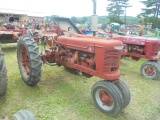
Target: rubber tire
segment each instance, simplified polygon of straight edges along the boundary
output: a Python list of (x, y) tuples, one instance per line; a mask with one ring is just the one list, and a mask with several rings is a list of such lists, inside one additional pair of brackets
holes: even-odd
[(2, 95), (6, 93), (8, 81), (7, 71), (5, 63), (5, 61), (2, 50), (1, 49), (0, 47), (0, 95)]
[[(160, 76), (160, 64), (157, 60), (156, 62), (154, 61), (148, 61), (144, 63), (141, 65), (140, 71), (141, 75), (149, 79), (153, 79), (151, 80), (158, 79)], [(150, 65), (154, 67), (156, 70), (156, 75), (151, 77), (147, 76), (144, 74), (143, 69), (146, 65)]]
[(122, 94), (124, 101), (123, 109), (128, 106), (129, 102), (130, 104), (131, 97), (130, 90), (128, 86), (123, 80), (120, 79), (117, 81), (113, 83), (118, 87)]
[(36, 120), (36, 119), (32, 113), (28, 110), (21, 110), (19, 111), (15, 114), (14, 115), (12, 119), (13, 120)]
[[(35, 40), (30, 36), (24, 35), (26, 36), (21, 36), (18, 41), (17, 44), (17, 54), (18, 64), (22, 78), (25, 83), (29, 86), (34, 86), (40, 81), (41, 75), (41, 70), (42, 62), (40, 56), (38, 45), (37, 45)], [(30, 70), (30, 74), (27, 76), (22, 65), (21, 58), (21, 54), (23, 53), (20, 53), (20, 49), (21, 45), (25, 47), (28, 55), (29, 57)]]
[[(123, 97), (121, 92), (118, 88), (113, 82), (107, 81), (101, 80), (103, 81), (100, 81), (94, 84), (94, 86), (92, 88), (91, 94), (94, 102), (97, 108), (102, 112), (110, 116), (115, 116), (120, 113), (120, 112), (123, 108), (124, 104), (123, 106), (124, 102)], [(99, 106), (95, 97), (96, 91), (101, 89), (102, 89), (106, 90), (112, 97), (114, 102), (114, 105), (112, 109), (110, 110), (105, 110), (101, 107)]]

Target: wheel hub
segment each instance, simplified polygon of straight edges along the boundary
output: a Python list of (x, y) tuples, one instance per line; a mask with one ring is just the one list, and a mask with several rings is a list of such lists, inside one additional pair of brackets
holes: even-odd
[(113, 105), (113, 101), (112, 98), (106, 91), (102, 90), (100, 92), (100, 96), (101, 102), (104, 104), (102, 105), (111, 106)]
[(23, 45), (21, 49), (22, 57), (22, 61), (21, 59), (22, 65), (24, 68), (27, 75), (31, 74), (30, 73), (30, 70), (29, 59), (27, 51), (25, 47)]
[(144, 68), (145, 73), (149, 76), (151, 76), (155, 75), (155, 68), (152, 66), (149, 65)]

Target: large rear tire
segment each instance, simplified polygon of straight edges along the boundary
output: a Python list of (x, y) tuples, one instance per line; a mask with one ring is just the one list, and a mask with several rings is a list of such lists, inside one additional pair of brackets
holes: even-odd
[(4, 58), (3, 53), (1, 49), (0, 47), (0, 95), (6, 94), (5, 93), (7, 89), (7, 81), (8, 83), (7, 71)]
[(110, 116), (114, 116), (120, 113), (121, 110), (123, 109), (124, 103), (123, 97), (121, 92), (118, 88), (113, 82), (107, 81), (100, 81), (98, 82), (93, 86), (92, 90), (91, 94), (92, 93), (93, 100), (95, 103), (95, 104), (99, 110), (106, 114)]
[(17, 55), (18, 63), (21, 75), (23, 80), (26, 84), (30, 86), (34, 86), (40, 81), (41, 75), (41, 70), (42, 62), (40, 57), (39, 48), (38, 46), (32, 37), (30, 36), (24, 35), (26, 36), (21, 36), (18, 41), (17, 44)]
[(21, 110), (19, 111), (15, 114), (14, 115), (12, 119), (13, 120), (36, 120), (36, 119), (32, 113), (28, 110)]

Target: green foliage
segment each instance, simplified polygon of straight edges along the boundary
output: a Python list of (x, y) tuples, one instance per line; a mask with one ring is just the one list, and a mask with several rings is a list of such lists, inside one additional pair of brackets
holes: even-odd
[(110, 23), (114, 23), (112, 22), (116, 23), (123, 24), (125, 23), (121, 20), (115, 17), (110, 17)]
[(71, 20), (75, 23), (77, 23), (77, 18), (73, 16), (72, 18), (71, 16)]
[(81, 22), (81, 23), (85, 23), (87, 21), (87, 17), (82, 17)]
[(110, 2), (107, 6), (107, 10), (110, 18), (110, 22), (114, 22), (118, 21), (118, 23), (122, 23), (122, 21), (120, 19), (120, 15), (124, 14), (124, 12), (123, 8), (127, 7), (128, 3), (129, 0), (107, 0)]
[(71, 17), (71, 19), (74, 23), (78, 23), (83, 24), (87, 22), (88, 22), (92, 21), (90, 19), (90, 17), (82, 16), (84, 17), (73, 17), (75, 16)]
[(98, 16), (98, 22), (101, 24), (105, 24), (109, 23), (109, 17), (107, 16)]
[[(127, 20), (126, 23), (130, 25), (136, 24), (140, 24), (140, 18), (137, 17), (127, 16), (126, 17)], [(110, 20), (109, 16), (98, 16), (98, 23), (101, 24), (107, 24), (111, 23)], [(89, 16), (87, 17), (86, 15), (85, 19), (87, 20), (84, 22), (85, 21), (82, 22), (82, 20), (84, 17), (75, 17), (77, 22), (76, 23), (83, 23), (87, 22), (87, 23), (91, 23), (91, 17)], [(120, 16), (120, 20), (119, 20), (115, 18), (116, 19), (111, 21), (113, 22), (116, 22), (122, 24), (125, 22), (125, 17), (126, 16)], [(74, 18), (71, 17), (72, 22), (73, 20), (72, 19)]]
[(147, 0), (143, 1), (140, 1), (147, 7), (142, 9), (144, 11), (140, 14), (145, 16), (146, 14), (146, 16), (150, 15), (156, 17), (160, 16), (159, 15), (160, 8), (159, 3), (160, 5), (160, 0)]
[(142, 0), (144, 1), (140, 1), (146, 6), (146, 8), (142, 8), (143, 12), (139, 14), (144, 17), (145, 17), (145, 24), (150, 23), (154, 24), (153, 25), (153, 28), (157, 28), (156, 27), (160, 28), (160, 17), (159, 19), (160, 11), (160, 0)]
[[(127, 25), (140, 24), (141, 23), (141, 19), (137, 17), (127, 16), (126, 17), (126, 23)], [(121, 16), (120, 18), (123, 22), (124, 24), (125, 20), (125, 16)]]

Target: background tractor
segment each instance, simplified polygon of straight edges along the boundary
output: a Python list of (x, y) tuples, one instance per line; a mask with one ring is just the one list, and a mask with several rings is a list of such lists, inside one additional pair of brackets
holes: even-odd
[(32, 18), (27, 17), (29, 16), (25, 16), (21, 18), (21, 20), (15, 21), (11, 21), (13, 22), (7, 21), (9, 22), (5, 21), (5, 22), (0, 24), (1, 25), (0, 28), (0, 42), (3, 43), (16, 43), (18, 39), (21, 35), (24, 35), (28, 33), (27, 31), (29, 31), (34, 38), (34, 40), (40, 41), (38, 40), (42, 37), (37, 35), (40, 35), (38, 30), (39, 28), (39, 24), (41, 23), (40, 20), (36, 20)]
[[(125, 35), (127, 34), (118, 35), (119, 33), (118, 34), (110, 33), (109, 37), (113, 40), (118, 40), (122, 41), (124, 46), (122, 54), (123, 57), (132, 57), (132, 59), (137, 61), (138, 60), (142, 58), (149, 60), (147, 61), (141, 65), (140, 71), (141, 75), (149, 79), (156, 79), (160, 78), (160, 69), (159, 58), (158, 54), (160, 46), (160, 39), (152, 36), (153, 37), (150, 37), (142, 36), (144, 32), (144, 19), (142, 19), (142, 21), (141, 25), (139, 29), (139, 36), (133, 35)], [(116, 31), (115, 29), (112, 30)]]
[(23, 30), (21, 29), (17, 29), (19, 28), (15, 26), (14, 23), (5, 23), (1, 26), (3, 27), (0, 29), (0, 42), (3, 43), (14, 43), (18, 41), (16, 40), (20, 37), (19, 36), (23, 34)]
[(138, 60), (142, 58), (149, 60), (147, 61), (141, 65), (140, 71), (141, 75), (147, 78), (152, 79), (158, 79), (160, 76), (160, 65), (158, 59), (159, 61), (158, 50), (159, 52), (160, 40), (157, 38), (146, 37), (136, 36), (125, 36), (115, 35), (114, 37), (113, 35), (111, 39), (118, 40), (122, 41), (124, 45), (123, 52), (122, 51), (122, 56), (128, 57), (132, 57), (132, 59), (137, 61)]
[[(87, 36), (78, 34), (74, 34), (74, 29), (72, 21), (67, 20), (63, 21), (63, 19), (54, 19), (54, 17), (51, 17), (52, 21), (56, 21), (54, 25), (49, 27), (51, 28), (45, 30), (42, 34), (47, 38), (46, 41), (48, 47), (45, 47), (44, 52), (40, 53), (39, 48), (32, 36), (28, 35), (24, 35), (19, 38), (17, 45), (17, 54), (18, 64), (23, 81), (29, 86), (34, 86), (40, 81), (41, 77), (41, 70), (42, 62), (47, 64), (51, 66), (63, 66), (67, 69), (75, 73), (82, 73), (83, 76), (89, 77), (96, 76), (102, 79), (102, 80), (94, 84), (92, 88), (91, 93), (93, 100), (98, 109), (108, 115), (113, 116), (117, 115), (121, 111), (126, 107), (127, 107), (130, 101), (130, 91), (127, 85), (124, 81), (120, 79), (120, 72), (119, 67), (121, 55), (123, 44), (122, 42), (117, 40), (111, 41), (104, 39), (92, 36)], [(65, 26), (62, 25), (65, 23)], [(62, 29), (67, 28), (68, 29)]]

